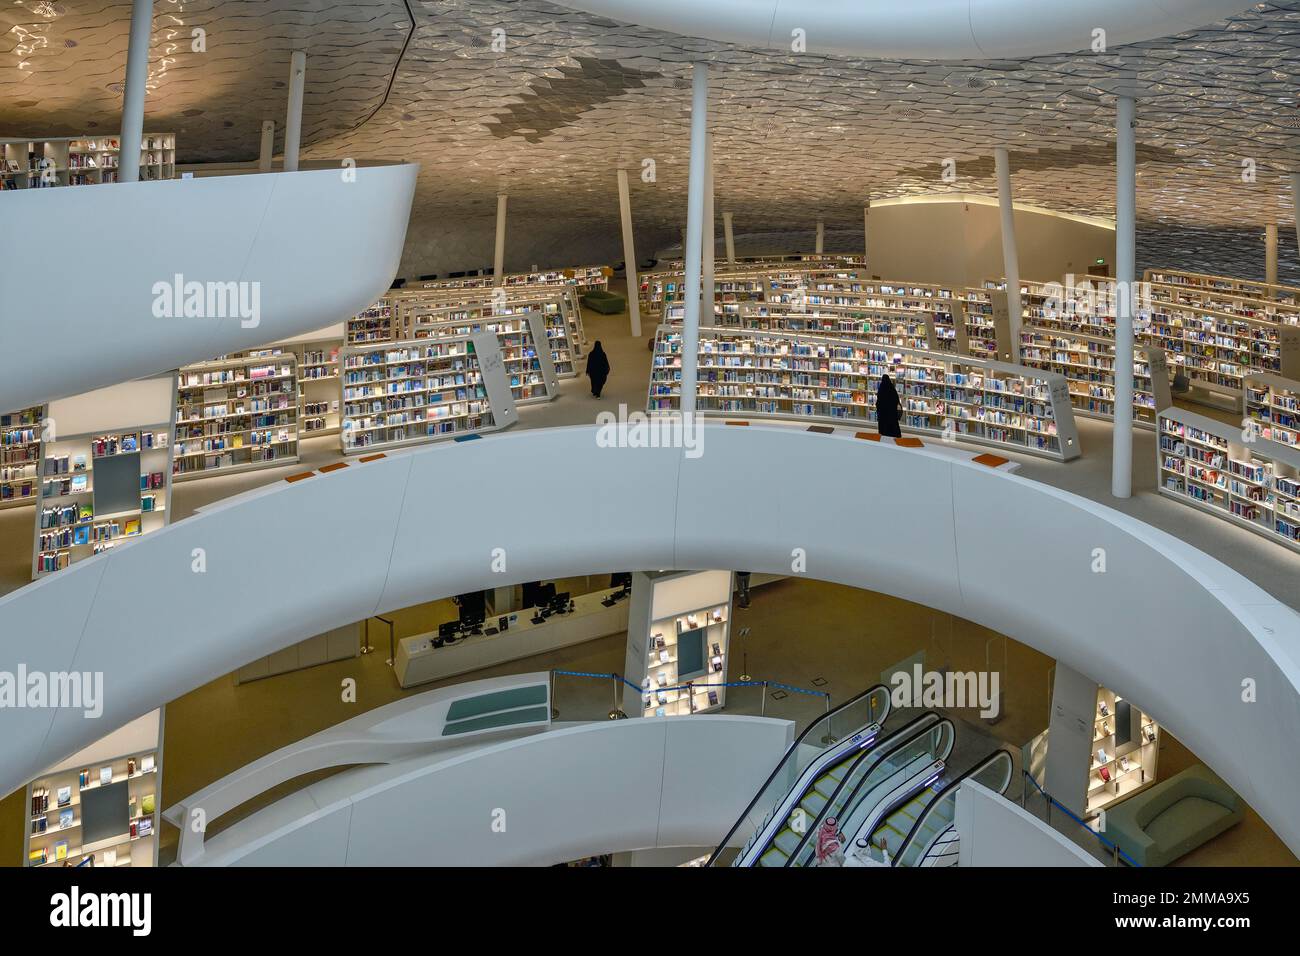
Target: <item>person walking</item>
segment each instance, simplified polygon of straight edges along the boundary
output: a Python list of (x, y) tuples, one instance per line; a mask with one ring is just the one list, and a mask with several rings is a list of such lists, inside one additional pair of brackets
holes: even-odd
[(599, 340), (597, 340), (587, 358), (586, 373), (591, 382), (591, 394), (597, 398), (601, 398), (601, 393), (610, 372), (610, 364)]
[(897, 438), (901, 438), (900, 417), (900, 400), (895, 387), (889, 375), (885, 374), (881, 379), (877, 392), (876, 411), (879, 435)]

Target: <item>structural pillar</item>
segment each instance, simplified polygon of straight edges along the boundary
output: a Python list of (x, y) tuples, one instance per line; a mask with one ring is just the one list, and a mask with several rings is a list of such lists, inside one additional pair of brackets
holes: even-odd
[(1009, 313), (1010, 339), (1009, 348), (1012, 362), (1019, 363), (1021, 351), (1021, 337), (1022, 315), (1017, 247), (1015, 233), (1013, 197), (1012, 192), (1008, 151), (1003, 147), (997, 147), (994, 151), (1001, 222), (1001, 234)]
[(688, 209), (684, 269), (684, 318), (682, 338), (682, 365), (681, 410), (685, 421), (693, 419), (696, 408), (698, 350), (701, 296), (701, 258), (707, 170), (707, 127), (708, 65), (697, 61), (693, 66), (693, 86), (688, 186)]
[(272, 168), (274, 145), (275, 124), (273, 120), (264, 120), (262, 124), (259, 154), (259, 172), (269, 172)]
[(642, 335), (639, 309), (639, 290), (630, 207), (629, 181), (626, 169), (620, 168), (617, 173), (621, 227), (631, 334), (633, 338), (638, 338)]
[(735, 265), (735, 254), (732, 212), (723, 212), (724, 239), (728, 264)]
[(283, 170), (296, 172), (299, 168), (299, 153), (301, 138), (303, 99), (305, 87), (305, 71), (306, 57), (303, 51), (295, 51), (291, 54), (288, 107), (284, 140), (284, 155)]
[[(1265, 228), (1266, 274), (1266, 284), (1273, 285), (1277, 284), (1278, 266), (1278, 227), (1276, 223), (1268, 223)], [(1268, 297), (1273, 298), (1273, 290), (1269, 290)]]
[(507, 194), (499, 194), (497, 198), (497, 207), (493, 273), (498, 285), (503, 285), (505, 237), (507, 208)]
[(1135, 99), (1131, 96), (1120, 96), (1117, 101), (1116, 204), (1116, 320), (1115, 351), (1116, 361), (1112, 475), (1112, 496), (1125, 499), (1131, 496), (1132, 474), (1133, 377), (1119, 372), (1128, 368), (1134, 354), (1135, 252), (1136, 180), (1135, 139)]
[(863, 206), (864, 220), (864, 264), (866, 263), (869, 252), (869, 220), (870, 200)]
[(704, 228), (702, 256), (702, 281), (703, 311), (702, 324), (709, 326), (715, 325), (714, 301), (715, 297), (715, 261), (716, 241), (713, 181), (712, 136), (706, 131), (706, 158)]
[(819, 219), (816, 224), (815, 254), (819, 255), (823, 254), (824, 246), (824, 221)]
[(153, 7), (153, 0), (134, 0), (131, 18), (127, 62), (124, 83), (118, 174), (118, 182), (135, 182), (139, 181), (140, 151), (143, 139), (143, 121), (149, 63)]
[(1300, 252), (1300, 172), (1291, 173), (1291, 181), (1293, 196), (1293, 216), (1296, 229), (1297, 247), (1297, 251)]

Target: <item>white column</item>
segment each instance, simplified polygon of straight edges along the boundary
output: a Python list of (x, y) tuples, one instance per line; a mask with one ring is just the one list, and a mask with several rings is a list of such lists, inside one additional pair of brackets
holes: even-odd
[(998, 147), (994, 150), (1001, 221), (1001, 235), (1010, 320), (1010, 350), (1012, 362), (1018, 363), (1020, 358), (1022, 314), (1018, 257), (1015, 233), (1014, 212), (1008, 153), (1004, 147)]
[(639, 309), (639, 291), (630, 206), (629, 180), (626, 169), (619, 168), (617, 172), (621, 227), (631, 334), (633, 338), (638, 338), (642, 335)]
[(259, 154), (259, 172), (269, 172), (272, 168), (274, 145), (275, 124), (273, 120), (264, 120), (262, 124)]
[(1300, 253), (1300, 172), (1291, 173), (1291, 181), (1293, 196), (1293, 212), (1294, 224), (1296, 228), (1297, 249)]
[(498, 285), (504, 285), (504, 260), (507, 202), (507, 194), (499, 194), (497, 204), (493, 275)]
[(735, 254), (732, 212), (723, 212), (724, 239), (728, 264), (735, 265)]
[(870, 201), (869, 199), (863, 208), (864, 220), (864, 263), (866, 262), (866, 258), (869, 254), (869, 219)]
[(713, 326), (715, 319), (714, 307), (715, 291), (715, 259), (716, 239), (713, 182), (712, 135), (706, 132), (706, 157), (704, 233), (702, 243), (702, 325)]
[(815, 254), (822, 255), (824, 248), (824, 221), (819, 219), (816, 224)]
[(698, 349), (701, 295), (701, 260), (707, 167), (707, 125), (708, 65), (697, 61), (693, 66), (693, 89), (688, 186), (688, 210), (684, 257), (684, 318), (682, 340), (682, 365), (681, 410), (684, 416), (694, 416), (696, 405)]
[[(1266, 284), (1273, 285), (1277, 284), (1278, 264), (1278, 227), (1276, 223), (1268, 223), (1265, 228), (1266, 274)], [(1268, 297), (1273, 298), (1271, 289)]]
[(124, 82), (118, 173), (117, 182), (137, 182), (139, 178), (140, 152), (143, 136), (143, 121), (149, 63), (153, 7), (153, 0), (134, 0), (131, 17), (126, 72)]
[(1136, 265), (1135, 259), (1136, 173), (1135, 150), (1135, 99), (1131, 96), (1120, 96), (1117, 101), (1116, 204), (1116, 361), (1112, 475), (1112, 496), (1119, 498), (1131, 497), (1132, 472), (1133, 375), (1119, 373), (1130, 368), (1134, 346), (1133, 308)]
[(301, 138), (303, 99), (305, 87), (305, 53), (301, 51), (294, 51), (291, 56), (287, 115), (284, 139), (284, 155), (283, 170), (296, 172), (299, 168), (299, 153)]

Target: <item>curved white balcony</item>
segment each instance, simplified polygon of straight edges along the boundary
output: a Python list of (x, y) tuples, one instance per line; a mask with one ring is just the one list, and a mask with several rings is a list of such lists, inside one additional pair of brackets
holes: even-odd
[(1046, 8), (1041, 0), (909, 0), (905, 3), (857, 0), (681, 0), (556, 0), (558, 4), (618, 21), (685, 35), (791, 53), (796, 32), (801, 30), (806, 52), (892, 59), (982, 59), (992, 57), (1024, 57), (1093, 49), (1096, 29), (1103, 29), (1105, 48), (1167, 36), (1201, 27), (1252, 7), (1243, 0), (1055, 0)]
[[(0, 409), (16, 409), (141, 377), (330, 325), (363, 310), (387, 290), (399, 266), (418, 166), (398, 164), (118, 184), (9, 191), (0, 196), (0, 210), (14, 227), (4, 231), (0, 257)], [(179, 275), (182, 291), (180, 301), (170, 301)]]
[[(248, 492), (0, 598), (0, 670), (103, 672), (104, 716), (88, 720), (79, 709), (0, 709), (0, 792), (12, 789), (117, 726), (249, 661), (345, 623), (442, 596), (505, 583), (623, 569), (728, 568), (789, 575), (793, 548), (805, 549), (808, 576), (886, 593), (970, 619), (1060, 660), (1140, 705), (1234, 787), (1291, 848), (1300, 852), (1300, 822), (1293, 811), (1300, 773), (1294, 729), (1300, 725), (1300, 616), (1234, 571), (1168, 534), (1102, 505), (1040, 483), (934, 450), (857, 440), (850, 429), (822, 435), (780, 426), (705, 426), (702, 455), (687, 459), (679, 449), (601, 447), (595, 426), (532, 430), (412, 450)], [(578, 534), (518, 520), (519, 507), (501, 509), (503, 499), (535, 511), (584, 516)], [(1090, 573), (1096, 547), (1106, 549), (1108, 573)], [(1257, 703), (1241, 704), (1243, 678), (1255, 680)], [(505, 548), (507, 575), (492, 572), (494, 548)], [(235, 605), (236, 614), (204, 614), (216, 602)], [(163, 625), (141, 627), (140, 608)]]

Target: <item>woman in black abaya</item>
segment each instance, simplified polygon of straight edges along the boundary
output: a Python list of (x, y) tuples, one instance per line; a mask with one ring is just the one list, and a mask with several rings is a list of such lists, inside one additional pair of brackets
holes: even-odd
[(901, 437), (900, 420), (900, 402), (898, 394), (890, 376), (886, 374), (882, 376), (877, 392), (876, 409), (879, 435), (897, 438)]
[(604, 352), (600, 340), (594, 343), (593, 348), (587, 359), (586, 372), (591, 382), (591, 392), (593, 396), (599, 398), (610, 371), (609, 360)]

